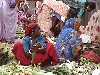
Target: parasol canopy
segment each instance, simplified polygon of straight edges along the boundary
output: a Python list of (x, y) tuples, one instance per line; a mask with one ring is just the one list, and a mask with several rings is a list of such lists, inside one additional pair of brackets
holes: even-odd
[(61, 1), (51, 0), (47, 0), (43, 2), (43, 6), (45, 4), (46, 5), (59, 14), (64, 17), (67, 18), (68, 12), (68, 11), (70, 7)]

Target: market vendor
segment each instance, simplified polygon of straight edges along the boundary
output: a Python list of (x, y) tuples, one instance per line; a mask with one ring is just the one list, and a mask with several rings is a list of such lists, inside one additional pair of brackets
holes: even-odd
[(40, 27), (35, 23), (31, 23), (27, 26), (26, 30), (25, 37), (23, 40), (22, 44), (19, 42), (15, 44), (12, 50), (13, 53), (18, 61), (21, 61), (19, 62), (23, 65), (30, 65), (41, 63), (41, 65), (45, 65), (49, 64), (56, 65), (58, 61), (58, 57), (55, 49), (53, 44), (50, 43), (45, 37), (40, 34)]
[(58, 35), (58, 39), (57, 39), (55, 47), (58, 55), (60, 59), (61, 57), (62, 59), (62, 57), (69, 60), (75, 60), (75, 62), (78, 58), (79, 53), (82, 48), (82, 43), (80, 38), (79, 37), (79, 29), (80, 23), (79, 19), (75, 18), (72, 18), (68, 19), (66, 24), (64, 28), (62, 30), (59, 36)]

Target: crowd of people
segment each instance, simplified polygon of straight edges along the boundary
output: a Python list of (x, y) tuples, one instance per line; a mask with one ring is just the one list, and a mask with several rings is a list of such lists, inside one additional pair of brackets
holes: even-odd
[[(15, 41), (16, 30), (18, 25), (22, 25), (25, 27), (23, 28), (25, 31), (25, 36), (22, 43), (19, 42), (15, 43), (13, 48), (12, 51), (16, 58), (20, 63), (20, 64), (25, 65), (37, 64), (41, 63), (42, 66), (50, 64), (55, 65), (58, 63), (58, 58), (64, 58), (71, 61), (78, 61), (79, 58), (81, 53), (79, 52), (81, 51), (83, 47), (82, 43), (82, 39), (80, 37), (81, 31), (80, 33), (79, 28), (81, 24), (81, 20), (85, 13), (86, 12), (90, 12), (96, 8), (96, 4), (93, 2), (88, 2), (88, 1), (81, 4), (80, 5), (84, 4), (83, 5), (85, 6), (81, 6), (77, 8), (73, 8), (75, 7), (69, 5), (70, 9), (69, 10), (68, 18), (63, 21), (61, 20), (61, 16), (57, 13), (53, 11), (51, 14), (52, 26), (50, 29), (50, 31), (54, 34), (50, 36), (52, 36), (57, 38), (56, 43), (55, 45), (50, 42), (46, 37), (47, 36), (40, 33), (44, 31), (42, 31), (37, 23), (37, 21), (34, 21), (34, 14), (30, 12), (29, 13), (29, 8), (27, 2), (23, 0), (1, 0), (0, 3), (0, 24), (0, 42), (3, 42), (14, 43)], [(59, 22), (63, 22), (61, 26), (59, 23)], [(18, 8), (17, 10), (17, 6), (18, 4)], [(80, 3), (82, 2), (78, 2)]]

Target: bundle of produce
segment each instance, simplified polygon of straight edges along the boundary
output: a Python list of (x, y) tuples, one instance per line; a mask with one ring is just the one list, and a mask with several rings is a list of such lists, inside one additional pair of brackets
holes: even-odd
[(92, 51), (100, 57), (100, 48), (99, 47), (97, 48), (91, 48), (90, 50)]
[(13, 59), (14, 59), (14, 56), (12, 52), (13, 45), (12, 44), (4, 43), (0, 43), (0, 65), (5, 65), (6, 64)]
[(4, 65), (7, 64), (8, 60), (8, 59), (9, 53), (8, 55), (9, 51), (10, 50), (6, 50), (8, 49), (6, 45), (6, 43), (0, 43), (0, 65)]
[(91, 75), (95, 69), (100, 68), (100, 64), (98, 64), (92, 63), (94, 64), (88, 63), (83, 64), (85, 65), (81, 64), (83, 65), (78, 65), (77, 63), (73, 62), (65, 62), (67, 63), (62, 63), (64, 64), (59, 65), (56, 67), (48, 69), (47, 71), (52, 72), (56, 75)]
[(57, 38), (56, 38), (52, 36), (53, 37), (47, 37), (47, 38), (51, 43), (56, 44), (56, 42)]
[(25, 30), (21, 29), (17, 29), (16, 34), (15, 38), (16, 36), (16, 40), (18, 38), (22, 38), (24, 36), (25, 32)]
[(80, 65), (84, 65), (88, 70), (88, 72), (89, 72), (93, 75), (94, 75), (95, 72), (95, 75), (99, 75), (100, 74), (96, 74), (100, 72), (98, 72), (96, 73), (97, 69), (99, 71), (100, 69), (100, 64), (96, 64), (92, 59), (84, 58), (86, 57), (81, 57), (80, 60)]
[(3, 65), (7, 64), (8, 60), (8, 52), (0, 52), (0, 66)]
[(34, 65), (34, 68), (32, 65), (28, 66), (24, 66), (20, 65), (17, 63), (13, 61), (14, 62), (9, 63), (6, 65), (4, 65), (0, 66), (0, 75), (54, 75), (54, 74), (50, 72), (46, 72), (42, 70), (41, 69), (39, 65)]

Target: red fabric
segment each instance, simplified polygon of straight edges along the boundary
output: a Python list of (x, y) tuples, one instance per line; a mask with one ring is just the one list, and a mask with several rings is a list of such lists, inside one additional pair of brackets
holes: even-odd
[(95, 22), (96, 24), (98, 22), (98, 18), (100, 17), (96, 17)]
[(26, 27), (25, 32), (25, 36), (28, 36), (30, 32), (37, 24), (35, 23), (31, 23)]
[(91, 33), (91, 36), (93, 36), (93, 33)]
[(100, 27), (98, 25), (96, 28), (97, 33), (98, 32), (100, 32)]
[(13, 54), (14, 54), (18, 61), (20, 61), (21, 64), (26, 65), (30, 65), (31, 63), (31, 59), (27, 59), (25, 55), (23, 45), (19, 42), (15, 44), (12, 50)]
[(82, 57), (84, 57), (92, 60), (97, 63), (100, 63), (100, 57), (92, 51), (88, 51), (84, 52), (81, 56)]
[(91, 29), (88, 27), (87, 30), (88, 31)]
[[(44, 62), (46, 60), (46, 62), (50, 63), (50, 61), (52, 62), (52, 65), (56, 65), (58, 61), (58, 57), (55, 48), (54, 48), (53, 44), (51, 44), (51, 43), (47, 42), (47, 45), (46, 46), (47, 48), (46, 48), (46, 53), (45, 54), (42, 54), (39, 52), (36, 54), (34, 61), (32, 62), (32, 64), (38, 64), (38, 63)], [(31, 65), (31, 59), (28, 59), (26, 58), (22, 44), (21, 43), (17, 43), (14, 45), (14, 48), (12, 49), (13, 54), (14, 54), (18, 61), (20, 61), (22, 65), (23, 64), (23, 65)], [(50, 59), (51, 57), (52, 59)], [(49, 59), (50, 59), (50, 60)]]
[(93, 30), (93, 26), (91, 26), (91, 30)]

